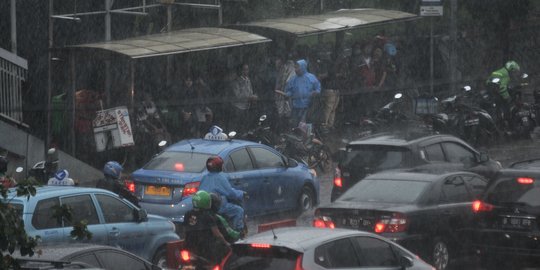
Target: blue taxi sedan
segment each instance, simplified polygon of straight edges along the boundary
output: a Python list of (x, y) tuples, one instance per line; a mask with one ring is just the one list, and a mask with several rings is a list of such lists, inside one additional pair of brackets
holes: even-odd
[(181, 141), (169, 147), (151, 160), (142, 168), (132, 173), (135, 194), (140, 200), (140, 205), (150, 213), (167, 217), (177, 224), (183, 222), (184, 214), (192, 208), (191, 197), (197, 190), (203, 176), (208, 173), (206, 169), (206, 160), (211, 156), (217, 155), (224, 159), (224, 172), (233, 187), (247, 192), (250, 196), (244, 203), (245, 212), (249, 216), (255, 216), (284, 211), (297, 210), (301, 212), (311, 209), (318, 204), (319, 196), (319, 183), (314, 171), (309, 169), (306, 165), (284, 156), (271, 147), (253, 142), (234, 139), (220, 140), (193, 139)]

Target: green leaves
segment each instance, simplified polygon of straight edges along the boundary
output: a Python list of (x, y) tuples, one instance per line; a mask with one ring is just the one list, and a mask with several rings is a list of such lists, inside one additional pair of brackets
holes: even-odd
[[(35, 252), (35, 248), (40, 240), (40, 236), (32, 237), (28, 236), (25, 230), (21, 210), (10, 203), (11, 198), (8, 198), (8, 191), (0, 184), (0, 269), (20, 269), (18, 262), (10, 256), (18, 249), (22, 256), (33, 256)], [(79, 240), (92, 239), (92, 234), (87, 227), (88, 223), (87, 220), (73, 221), (72, 208), (68, 205), (62, 205), (53, 207), (53, 218), (57, 219), (58, 224), (73, 224), (73, 229), (70, 234), (73, 239)], [(37, 182), (30, 178), (19, 182), (16, 188), (16, 195), (24, 197), (28, 200), (37, 193), (36, 186)]]
[(88, 230), (87, 226), (88, 222), (87, 220), (82, 220), (78, 222), (77, 222), (73, 225), (73, 229), (70, 234), (73, 239), (80, 240), (84, 240), (86, 239), (91, 240), (92, 238), (92, 233)]

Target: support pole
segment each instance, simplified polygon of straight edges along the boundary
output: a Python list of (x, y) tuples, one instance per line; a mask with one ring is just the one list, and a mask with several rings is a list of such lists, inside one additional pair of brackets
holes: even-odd
[[(110, 95), (111, 89), (111, 62), (109, 56), (105, 61), (105, 86), (104, 84), (105, 90), (105, 103), (108, 109), (110, 107), (111, 93)], [(105, 41), (110, 41), (111, 39), (111, 0), (105, 0), (105, 7), (106, 11), (105, 18)], [(97, 89), (92, 89), (95, 90)]]
[(48, 21), (49, 25), (48, 34), (48, 52), (47, 56), (48, 68), (47, 91), (46, 97), (47, 103), (46, 107), (47, 112), (46, 137), (44, 145), (44, 161), (47, 156), (47, 152), (50, 146), (51, 140), (51, 110), (52, 80), (52, 64), (51, 60), (52, 56), (53, 40), (53, 9), (54, 5), (53, 0), (49, 0), (49, 14)]
[(457, 91), (457, 86), (456, 88), (458, 71), (457, 68), (457, 47), (456, 49), (457, 41), (457, 5), (457, 0), (451, 0), (450, 5), (451, 3), (450, 26), (450, 40), (451, 44), (450, 49), (450, 88), (451, 92)]
[(76, 156), (76, 136), (75, 132), (76, 114), (76, 69), (75, 65), (76, 61), (76, 54), (73, 50), (70, 54), (70, 67), (71, 87), (71, 91), (70, 100), (70, 107), (71, 111), (70, 122), (70, 138), (71, 146), (70, 148), (72, 156)]
[(17, 54), (17, 35), (16, 16), (16, 0), (11, 0), (10, 10), (11, 26), (11, 49), (12, 53)]
[(433, 97), (434, 93), (434, 54), (434, 48), (433, 29), (433, 17), (430, 17), (430, 92)]
[(219, 7), (218, 12), (218, 22), (220, 26), (223, 24), (223, 8), (221, 0), (217, 0), (217, 3)]

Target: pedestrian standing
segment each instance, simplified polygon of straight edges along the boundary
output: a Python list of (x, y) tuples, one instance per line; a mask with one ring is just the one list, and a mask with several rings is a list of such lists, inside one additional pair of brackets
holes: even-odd
[(301, 59), (296, 62), (295, 67), (295, 75), (288, 81), (285, 92), (275, 91), (279, 93), (283, 94), (292, 99), (291, 126), (296, 128), (300, 122), (305, 122), (308, 109), (311, 103), (311, 97), (321, 92), (321, 86), (319, 81), (314, 74), (308, 72), (308, 65), (305, 59)]
[(240, 132), (244, 131), (246, 127), (250, 122), (251, 118), (249, 113), (258, 98), (254, 93), (251, 81), (249, 77), (249, 64), (243, 64), (239, 70), (239, 75), (235, 81), (232, 88), (233, 95), (232, 106), (232, 121), (235, 121), (231, 125), (235, 131)]
[(291, 114), (291, 105), (288, 99), (283, 95), (278, 93), (284, 93), (288, 82), (295, 74), (294, 62), (291, 60), (284, 61), (284, 57), (278, 56), (275, 60), (275, 66), (277, 71), (277, 75), (275, 85), (275, 103), (277, 114), (277, 119), (276, 128), (278, 132), (284, 131), (288, 125)]

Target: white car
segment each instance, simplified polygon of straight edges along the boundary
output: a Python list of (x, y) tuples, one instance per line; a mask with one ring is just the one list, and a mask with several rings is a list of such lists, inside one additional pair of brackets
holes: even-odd
[(232, 245), (232, 254), (225, 258), (220, 269), (227, 270), (241, 269), (246, 270), (263, 270), (278, 269), (285, 270), (308, 269), (312, 270), (344, 268), (351, 269), (399, 269), (432, 270), (436, 269), (424, 262), (415, 255), (392, 241), (371, 233), (344, 229), (328, 229), (309, 227), (291, 227), (272, 230), (251, 236)]

